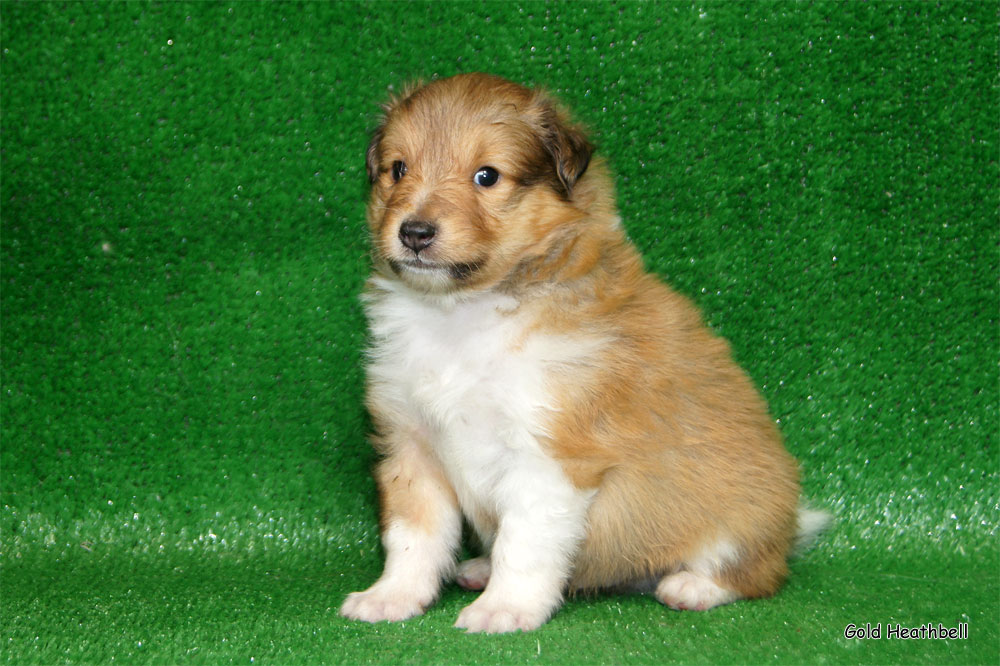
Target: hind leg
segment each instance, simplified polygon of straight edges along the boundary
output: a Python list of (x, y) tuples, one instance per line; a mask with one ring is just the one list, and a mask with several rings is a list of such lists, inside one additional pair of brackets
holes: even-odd
[(720, 539), (708, 545), (681, 565), (680, 570), (666, 576), (658, 582), (655, 592), (657, 599), (671, 608), (682, 610), (705, 610), (740, 599), (764, 597), (774, 594), (780, 586), (787, 572), (786, 555), (788, 547), (787, 540), (756, 544), (752, 549), (739, 548), (729, 539)]
[(704, 547), (698, 553), (683, 564), (680, 570), (667, 575), (659, 581), (654, 594), (659, 601), (676, 610), (705, 610), (734, 601), (744, 596), (728, 585), (726, 579), (718, 574), (737, 564), (740, 555), (735, 545), (727, 539), (720, 539)]
[(676, 610), (705, 610), (734, 601), (739, 598), (738, 593), (721, 586), (710, 577), (689, 571), (682, 571), (664, 577), (658, 584), (655, 591), (655, 596), (659, 601)]

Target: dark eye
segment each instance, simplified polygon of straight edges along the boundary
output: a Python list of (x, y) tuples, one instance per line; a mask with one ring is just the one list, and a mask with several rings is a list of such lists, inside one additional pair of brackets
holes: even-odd
[(397, 182), (406, 174), (407, 170), (405, 162), (399, 161), (393, 162), (391, 171), (393, 182)]
[(498, 182), (500, 175), (497, 170), (488, 166), (480, 168), (474, 175), (474, 182), (481, 187), (490, 187), (494, 185)]

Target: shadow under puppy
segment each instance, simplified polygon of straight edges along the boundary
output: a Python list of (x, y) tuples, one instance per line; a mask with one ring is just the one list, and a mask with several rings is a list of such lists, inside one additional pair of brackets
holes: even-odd
[[(374, 270), (364, 296), (371, 329), (367, 401), (377, 431), (373, 442), (382, 458), (376, 469), (386, 561), (384, 573), (370, 589), (349, 595), (340, 613), (368, 622), (405, 619), (424, 612), (448, 578), (483, 593), (461, 612), (455, 625), (476, 633), (537, 629), (558, 609), (565, 591), (645, 587), (670, 608), (703, 610), (738, 599), (773, 595), (787, 574), (786, 559), (797, 536), (808, 537), (821, 528), (826, 515), (799, 509), (798, 473), (760, 396), (732, 359), (728, 344), (710, 332), (691, 303), (645, 272), (636, 250), (626, 239), (615, 205), (611, 177), (584, 135), (547, 95), (486, 74), (467, 74), (433, 82), (390, 102), (369, 147), (366, 164), (372, 185), (367, 217), (372, 239)], [(484, 546), (485, 556), (455, 566), (464, 515)]]

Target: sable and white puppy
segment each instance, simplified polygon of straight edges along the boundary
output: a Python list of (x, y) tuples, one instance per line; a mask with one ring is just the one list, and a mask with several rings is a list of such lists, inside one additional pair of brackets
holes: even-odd
[[(382, 457), (376, 471), (386, 563), (383, 575), (370, 589), (349, 595), (340, 613), (364, 621), (402, 620), (423, 612), (450, 578), (483, 593), (460, 613), (455, 625), (477, 633), (536, 629), (554, 613), (567, 591), (646, 587), (671, 608), (703, 610), (738, 599), (773, 595), (787, 574), (786, 558), (796, 537), (819, 530), (825, 515), (800, 510), (797, 464), (787, 452), (760, 396), (733, 360), (727, 343), (710, 333), (692, 304), (647, 273), (621, 227), (607, 170), (584, 135), (547, 95), (486, 74), (467, 74), (433, 82), (391, 101), (367, 151), (367, 169), (372, 184), (368, 215), (375, 268), (364, 295), (371, 329), (367, 401), (377, 432), (373, 443)], [(484, 547), (484, 556), (455, 566), (464, 516)]]

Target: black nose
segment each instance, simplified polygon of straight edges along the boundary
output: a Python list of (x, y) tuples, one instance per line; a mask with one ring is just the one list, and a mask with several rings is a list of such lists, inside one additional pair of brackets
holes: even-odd
[(423, 221), (407, 220), (401, 224), (399, 231), (399, 238), (402, 243), (416, 254), (427, 247), (431, 244), (436, 233), (436, 227), (431, 223)]

